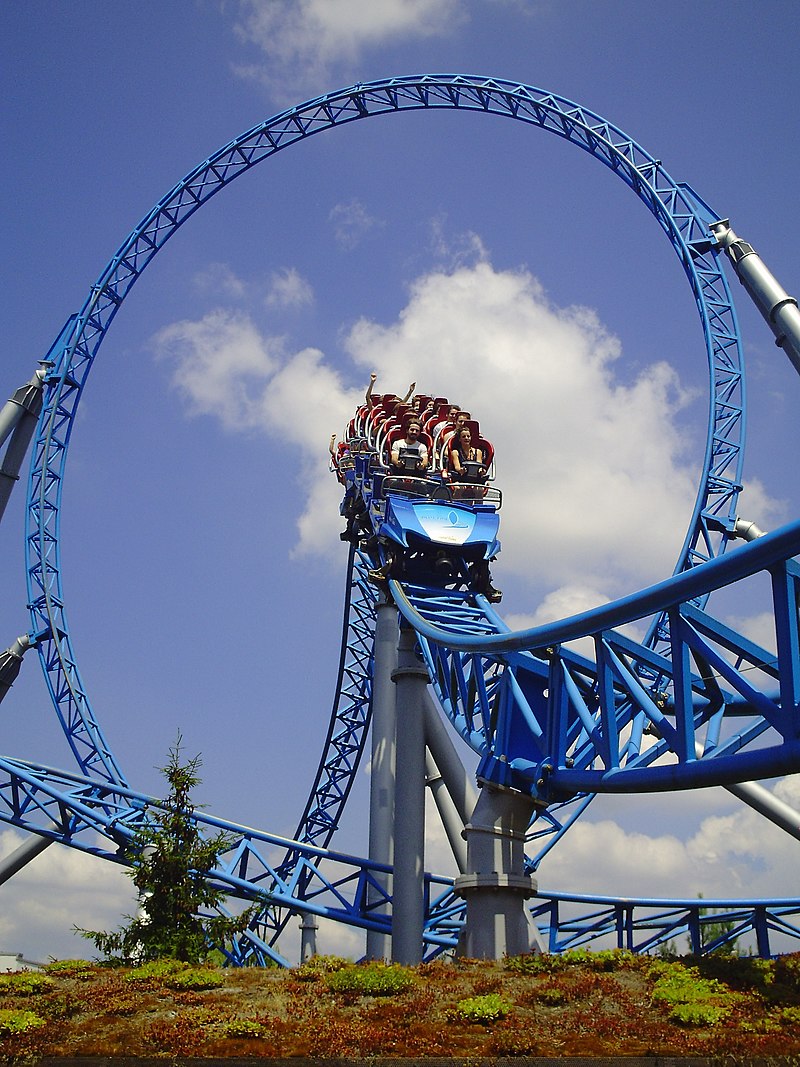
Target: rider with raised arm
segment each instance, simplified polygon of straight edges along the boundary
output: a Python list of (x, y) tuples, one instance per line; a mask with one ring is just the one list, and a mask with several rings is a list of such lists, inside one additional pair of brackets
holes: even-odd
[[(369, 409), (377, 402), (373, 400), (373, 392), (377, 376), (376, 372), (370, 373), (370, 380), (365, 395), (365, 403)], [(402, 403), (407, 403), (413, 395), (416, 388), (416, 383), (414, 380), (410, 385), (406, 395), (402, 398), (395, 395), (395, 399)]]

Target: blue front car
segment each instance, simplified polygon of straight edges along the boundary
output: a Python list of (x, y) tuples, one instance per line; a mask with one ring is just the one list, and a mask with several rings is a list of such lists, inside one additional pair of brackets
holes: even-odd
[(488, 559), (500, 551), (500, 543), (497, 539), (500, 518), (494, 504), (474, 500), (467, 501), (422, 499), (388, 491), (386, 495), (386, 511), (378, 533), (407, 549), (419, 547), (425, 544), (465, 549), (464, 555)]

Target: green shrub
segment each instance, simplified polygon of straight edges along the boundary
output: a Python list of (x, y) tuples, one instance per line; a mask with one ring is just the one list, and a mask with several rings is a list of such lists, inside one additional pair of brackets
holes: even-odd
[(37, 1011), (46, 1019), (51, 1020), (71, 1018), (85, 1010), (85, 1003), (79, 998), (68, 992), (59, 993), (49, 995), (37, 1004)]
[(262, 1024), (256, 1021), (248, 1019), (234, 1019), (225, 1023), (222, 1029), (225, 1037), (232, 1038), (261, 1038), (264, 1034), (264, 1028)]
[(0, 994), (15, 996), (29, 996), (49, 992), (53, 987), (53, 980), (46, 975), (37, 972), (27, 971), (21, 971), (0, 975)]
[(86, 960), (80, 959), (66, 959), (64, 960), (54, 960), (45, 965), (45, 970), (47, 974), (59, 977), (73, 978), (81, 980), (90, 980), (97, 971), (97, 965), (93, 964)]
[(1, 1009), (0, 1014), (0, 1037), (8, 1037), (45, 1025), (45, 1020), (32, 1011), (9, 1009)]
[(717, 1005), (704, 1002), (695, 1003), (687, 1002), (676, 1004), (671, 1010), (669, 1018), (673, 1021), (683, 1026), (700, 1027), (712, 1026), (724, 1020), (730, 1013), (730, 1009), (722, 1005)]
[(414, 978), (406, 969), (398, 965), (388, 965), (376, 962), (363, 965), (349, 965), (327, 976), (327, 986), (334, 993), (351, 993), (370, 996), (391, 996), (404, 992), (414, 984)]
[(661, 1001), (669, 1005), (707, 1003), (713, 998), (723, 995), (728, 991), (715, 979), (703, 979), (696, 968), (686, 968), (674, 964), (668, 966), (662, 976), (656, 981), (652, 994), (653, 1001), (657, 1002)]
[(547, 974), (562, 970), (567, 966), (565, 959), (559, 955), (546, 953), (538, 954), (531, 953), (505, 958), (504, 965), (507, 969), (517, 973), (528, 974)]
[(776, 981), (792, 989), (800, 990), (800, 953), (794, 953), (777, 957), (774, 961), (774, 972)]
[(225, 984), (225, 977), (220, 971), (208, 968), (195, 967), (185, 969), (169, 975), (164, 978), (164, 984), (170, 989), (182, 991), (197, 991), (218, 988)]
[(336, 972), (352, 965), (351, 961), (335, 955), (314, 955), (302, 965), (292, 970), (293, 977), (302, 981), (309, 981), (314, 980), (324, 975)]
[(459, 1001), (454, 1014), (456, 1018), (475, 1023), (490, 1024), (505, 1018), (513, 1011), (513, 1007), (497, 993), (491, 993), (481, 996), (475, 996)]
[(172, 958), (163, 958), (148, 962), (133, 968), (125, 976), (125, 981), (135, 983), (150, 981), (162, 981), (168, 977), (188, 969), (189, 964)]
[(571, 999), (567, 991), (560, 986), (554, 985), (549, 985), (535, 991), (535, 1000), (540, 1002), (549, 1006), (560, 1006), (567, 1002)]

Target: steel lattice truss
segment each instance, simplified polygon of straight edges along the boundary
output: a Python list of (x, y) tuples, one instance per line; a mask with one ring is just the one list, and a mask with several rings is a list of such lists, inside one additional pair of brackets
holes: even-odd
[[(798, 570), (789, 558), (800, 549), (800, 528), (794, 526), (723, 556), (735, 520), (742, 465), (744, 391), (740, 341), (732, 299), (708, 225), (718, 218), (685, 183), (675, 183), (658, 161), (608, 121), (561, 97), (518, 83), (453, 74), (381, 80), (332, 93), (280, 113), (234, 140), (188, 174), (133, 229), (47, 354), (53, 365), (32, 458), (25, 533), (32, 626), (53, 704), (79, 766), (78, 776), (12, 760), (0, 761), (0, 820), (119, 862), (136, 862), (129, 846), (143, 820), (157, 818), (158, 804), (130, 789), (95, 716), (73, 652), (61, 583), (60, 518), (66, 459), (77, 407), (98, 350), (125, 296), (156, 253), (193, 213), (240, 174), (307, 137), (359, 119), (408, 111), (453, 110), (512, 118), (570, 141), (607, 166), (644, 202), (675, 251), (693, 293), (703, 330), (711, 383), (710, 415), (703, 470), (691, 521), (673, 578), (626, 601), (553, 626), (511, 635), (483, 598), (392, 586), (398, 605), (417, 630), (443, 710), (481, 757), (482, 775), (523, 787), (547, 804), (530, 833), (543, 855), (600, 788), (627, 791), (724, 782), (798, 768)], [(245, 944), (234, 949), (235, 960), (279, 958), (274, 941), (290, 913), (306, 910), (358, 925), (385, 928), (386, 916), (366, 907), (366, 887), (377, 890), (374, 864), (328, 852), (363, 749), (369, 721), (374, 594), (365, 579), (365, 561), (350, 552), (339, 674), (330, 726), (316, 780), (293, 842), (198, 815), (201, 825), (229, 829), (237, 842), (218, 870), (208, 873), (236, 898), (264, 900), (264, 912)], [(762, 571), (771, 577), (778, 643), (777, 658), (726, 629), (702, 610), (712, 589)], [(431, 951), (453, 943), (462, 908), (444, 880), (429, 879), (427, 941)], [(650, 620), (648, 639), (638, 646), (616, 630), (630, 619)], [(593, 662), (565, 648), (565, 641), (592, 635), (597, 653)], [(554, 900), (547, 896), (550, 944), (561, 944)], [(697, 925), (699, 913), (688, 907), (664, 923)], [(758, 915), (759, 944), (782, 920)]]
[[(482, 596), (454, 594), (449, 604), (441, 592), (391, 584), (400, 611), (416, 629), (441, 706), (466, 741), (481, 754), (480, 778), (526, 791), (543, 803), (567, 799), (581, 792), (662, 790), (720, 784), (795, 772), (800, 766), (800, 650), (797, 607), (800, 596), (800, 567), (791, 557), (800, 551), (800, 523), (795, 523), (639, 594), (551, 625), (511, 634)], [(711, 591), (762, 572), (770, 585), (777, 640), (776, 655), (754, 644), (696, 606)], [(670, 647), (668, 656), (623, 635), (618, 628), (661, 612), (670, 619)], [(596, 656), (591, 660), (565, 647), (565, 641), (592, 637)], [(659, 677), (661, 687), (656, 693), (642, 684), (641, 664)]]

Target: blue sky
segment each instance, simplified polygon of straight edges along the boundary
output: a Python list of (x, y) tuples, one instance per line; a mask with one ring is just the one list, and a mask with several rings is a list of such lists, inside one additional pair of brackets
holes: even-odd
[[(104, 342), (81, 404), (70, 453), (62, 523), (66, 599), (81, 670), (105, 733), (131, 782), (144, 792), (160, 792), (159, 766), (178, 731), (205, 762), (200, 800), (216, 815), (291, 834), (315, 770), (333, 694), (345, 559), (335, 482), (326, 470), (326, 440), (347, 418), (374, 368), (386, 390), (403, 391), (412, 378), (469, 406), (497, 447), (498, 482), (505, 494), (497, 576), (511, 622), (552, 619), (639, 587), (670, 572), (688, 521), (704, 439), (707, 388), (703, 336), (680, 265), (649, 214), (623, 184), (586, 154), (536, 129), (473, 114), (405, 114), (332, 131), (283, 152), (233, 184), (184, 226), (137, 283)], [(81, 1), (32, 0), (0, 7), (4, 230), (0, 252), (5, 394), (23, 383), (133, 225), (186, 173), (240, 133), (283, 108), (351, 83), (395, 75), (446, 71), (514, 79), (573, 99), (612, 121), (692, 186), (752, 244), (791, 293), (800, 289), (800, 266), (793, 214), (798, 157), (795, 7), (785, 2), (524, 2), (520, 0), (313, 0)], [(599, 800), (539, 876), (548, 889), (667, 895), (791, 895), (800, 865), (788, 843), (719, 790), (684, 797)], [(0, 948), (42, 956), (75, 953), (70, 925), (111, 926), (130, 904), (126, 880), (76, 854), (52, 848), (1, 891)], [(769, 529), (798, 514), (796, 376), (742, 292), (738, 306), (748, 363), (749, 437), (742, 514)], [(31, 656), (2, 710), (7, 754), (71, 766), (35, 660)], [(26, 629), (21, 488), (0, 529), (3, 648)], [(358, 853), (365, 839), (363, 784), (338, 845)], [(764, 632), (756, 595), (724, 609), (754, 636)], [(431, 867), (447, 866), (440, 834), (431, 830)], [(800, 806), (800, 788), (785, 780), (781, 795)], [(0, 853), (12, 850), (19, 836), (0, 830)], [(330, 942), (358, 950), (334, 931)]]

